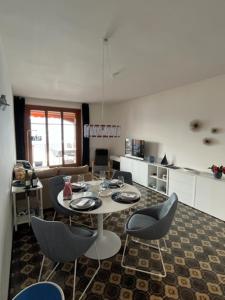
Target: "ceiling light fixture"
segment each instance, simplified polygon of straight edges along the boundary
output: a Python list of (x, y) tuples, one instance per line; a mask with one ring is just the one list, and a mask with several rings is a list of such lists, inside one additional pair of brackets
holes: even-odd
[[(116, 138), (120, 137), (120, 132), (121, 129), (119, 125), (115, 125), (111, 124), (109, 125), (104, 124), (104, 114), (105, 94), (105, 83), (106, 77), (105, 79), (106, 60), (106, 55), (109, 51), (109, 38), (105, 37), (102, 41), (102, 92), (101, 113), (101, 124), (85, 124), (84, 127), (84, 137), (88, 137), (107, 138)], [(111, 67), (109, 57), (108, 58), (108, 64), (109, 72)], [(117, 75), (121, 72), (118, 72), (118, 74), (115, 73), (115, 77)], [(111, 76), (112, 78), (112, 74), (110, 74)]]

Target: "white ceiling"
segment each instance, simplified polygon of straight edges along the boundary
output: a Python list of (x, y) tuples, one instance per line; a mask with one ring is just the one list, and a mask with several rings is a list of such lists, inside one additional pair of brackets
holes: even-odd
[(105, 101), (112, 101), (124, 100), (154, 93), (225, 73), (225, 0), (219, 0), (50, 0), (0, 0), (0, 34), (4, 43), (13, 87), (14, 94), (32, 97), (85, 102), (97, 102), (101, 100), (101, 64), (102, 56), (101, 39), (108, 32), (113, 33), (110, 40), (111, 74), (121, 70), (114, 80), (106, 70)]

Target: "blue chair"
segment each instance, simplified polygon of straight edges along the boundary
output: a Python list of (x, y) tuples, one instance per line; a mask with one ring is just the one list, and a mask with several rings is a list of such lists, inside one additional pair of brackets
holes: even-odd
[[(172, 223), (176, 211), (178, 200), (177, 196), (174, 192), (166, 201), (158, 205), (138, 210), (133, 213), (128, 219), (125, 226), (125, 231), (127, 234), (123, 254), (121, 264), (122, 267), (149, 274), (155, 275), (161, 277), (166, 277), (166, 272), (161, 251), (164, 248), (160, 248), (160, 239), (163, 239), (166, 247), (164, 237), (168, 232)], [(126, 249), (128, 241), (128, 235), (132, 236), (134, 242), (153, 248), (158, 250), (160, 257), (163, 269), (163, 274), (155, 271), (147, 271), (130, 266), (124, 264), (125, 254)], [(147, 244), (135, 239), (134, 238), (146, 240), (157, 240), (157, 246)]]
[(54, 300), (65, 300), (64, 294), (61, 288), (56, 284), (52, 282), (39, 282), (34, 284), (33, 284), (24, 289), (15, 296), (12, 300)]

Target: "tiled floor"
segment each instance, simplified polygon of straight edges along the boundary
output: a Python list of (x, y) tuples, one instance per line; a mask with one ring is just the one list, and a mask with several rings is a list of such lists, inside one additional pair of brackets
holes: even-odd
[[(163, 253), (167, 274), (166, 278), (162, 279), (138, 272), (125, 270), (120, 265), (125, 237), (123, 233), (124, 223), (128, 215), (128, 211), (112, 215), (105, 223), (105, 227), (116, 232), (121, 236), (122, 246), (118, 254), (111, 258), (102, 261), (100, 270), (91, 286), (88, 290), (85, 298), (91, 300), (98, 300), (102, 299), (139, 300), (181, 299), (188, 300), (194, 299), (203, 300), (225, 300), (225, 223), (219, 220), (179, 203), (173, 224), (166, 239), (169, 251)], [(38, 275), (42, 256), (31, 229), (26, 225), (19, 228), (18, 232), (14, 234), (13, 248), (11, 268), (10, 295), (9, 299), (26, 286), (36, 282)], [(147, 252), (145, 247), (140, 247), (130, 241), (127, 259), (136, 264), (157, 268), (160, 264), (159, 258), (156, 252)], [(63, 288), (67, 300), (71, 299), (72, 295), (73, 273), (73, 263), (62, 264), (52, 279)], [(97, 263), (83, 256), (79, 261), (78, 268), (78, 274), (77, 289), (82, 291), (85, 285), (92, 275)], [(142, 199), (138, 206), (149, 206), (158, 202), (163, 201), (163, 197), (142, 187), (138, 187), (142, 194)], [(52, 263), (48, 260), (44, 269), (44, 275), (48, 274)], [(53, 212), (46, 212), (45, 218), (51, 219)], [(59, 219), (63, 219), (62, 215)]]

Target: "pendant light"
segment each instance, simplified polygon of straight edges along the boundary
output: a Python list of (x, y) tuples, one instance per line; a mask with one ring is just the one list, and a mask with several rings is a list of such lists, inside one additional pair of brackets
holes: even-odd
[[(105, 94), (105, 81), (106, 57), (106, 53), (108, 53), (109, 42), (109, 38), (103, 38), (102, 43), (102, 92), (101, 113), (101, 124), (85, 124), (84, 127), (84, 137), (105, 138), (116, 138), (120, 137), (120, 129), (121, 129), (119, 125), (111, 124), (104, 124), (104, 114)], [(110, 62), (108, 59), (108, 65), (110, 70)]]

